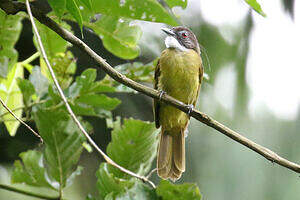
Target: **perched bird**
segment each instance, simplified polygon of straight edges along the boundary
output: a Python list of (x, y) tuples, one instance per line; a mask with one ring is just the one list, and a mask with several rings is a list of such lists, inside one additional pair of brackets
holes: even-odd
[[(166, 49), (162, 52), (155, 70), (155, 79), (154, 88), (161, 91), (161, 96), (165, 93), (189, 105), (191, 111), (196, 104), (203, 76), (203, 72), (202, 61), (200, 55), (200, 48), (196, 37), (191, 30), (185, 27), (180, 26), (170, 29), (165, 28), (161, 29), (167, 34), (165, 41)], [(164, 179), (169, 179), (175, 181), (179, 179), (185, 170), (185, 134), (189, 121), (190, 116), (170, 105), (154, 100), (154, 116), (157, 129), (161, 126), (160, 140), (158, 149), (157, 166), (157, 171), (159, 176)]]

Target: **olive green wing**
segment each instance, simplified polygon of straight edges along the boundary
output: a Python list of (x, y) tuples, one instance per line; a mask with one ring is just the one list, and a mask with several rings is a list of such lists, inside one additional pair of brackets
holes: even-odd
[(203, 70), (202, 60), (201, 60), (199, 68), (199, 82), (197, 94), (192, 104), (193, 104), (194, 108), (196, 105), (196, 103), (199, 96), (199, 93), (200, 91), (203, 78), (204, 68)]
[[(154, 120), (155, 122), (156, 128), (159, 128), (160, 127), (159, 116), (160, 102), (155, 99), (154, 98), (153, 105)], [(160, 68), (159, 59), (158, 61), (155, 69), (154, 84), (154, 89), (158, 90), (158, 81), (160, 74)]]

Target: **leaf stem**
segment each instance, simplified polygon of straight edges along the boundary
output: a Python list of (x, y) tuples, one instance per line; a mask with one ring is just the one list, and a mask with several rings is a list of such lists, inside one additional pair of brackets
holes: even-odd
[(48, 200), (60, 200), (60, 199), (59, 195), (58, 197), (53, 197), (40, 194), (38, 194), (31, 192), (19, 189), (8, 185), (0, 184), (0, 189), (2, 189), (18, 193), (29, 196), (43, 199)]
[(40, 52), (37, 52), (35, 53), (28, 58), (23, 61), (20, 62), (21, 65), (25, 65), (30, 63), (40, 56)]

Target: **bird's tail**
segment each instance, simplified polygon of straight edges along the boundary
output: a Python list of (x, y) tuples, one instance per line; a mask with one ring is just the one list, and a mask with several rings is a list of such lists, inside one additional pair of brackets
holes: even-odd
[(158, 151), (157, 164), (157, 170), (158, 174), (161, 178), (166, 179), (170, 178), (174, 182), (180, 178), (182, 174), (185, 170), (185, 143), (184, 130), (182, 129), (169, 131), (164, 131), (162, 127), (162, 129), (161, 134)]

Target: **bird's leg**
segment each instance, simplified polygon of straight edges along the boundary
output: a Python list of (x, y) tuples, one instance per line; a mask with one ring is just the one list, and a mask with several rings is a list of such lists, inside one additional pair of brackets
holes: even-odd
[(194, 105), (190, 104), (189, 103), (186, 107), (188, 110), (187, 115), (188, 113), (189, 117), (194, 108)]
[(159, 90), (160, 94), (159, 95), (159, 100), (161, 101), (162, 98), (165, 93), (166, 95), (166, 92), (162, 90)]

